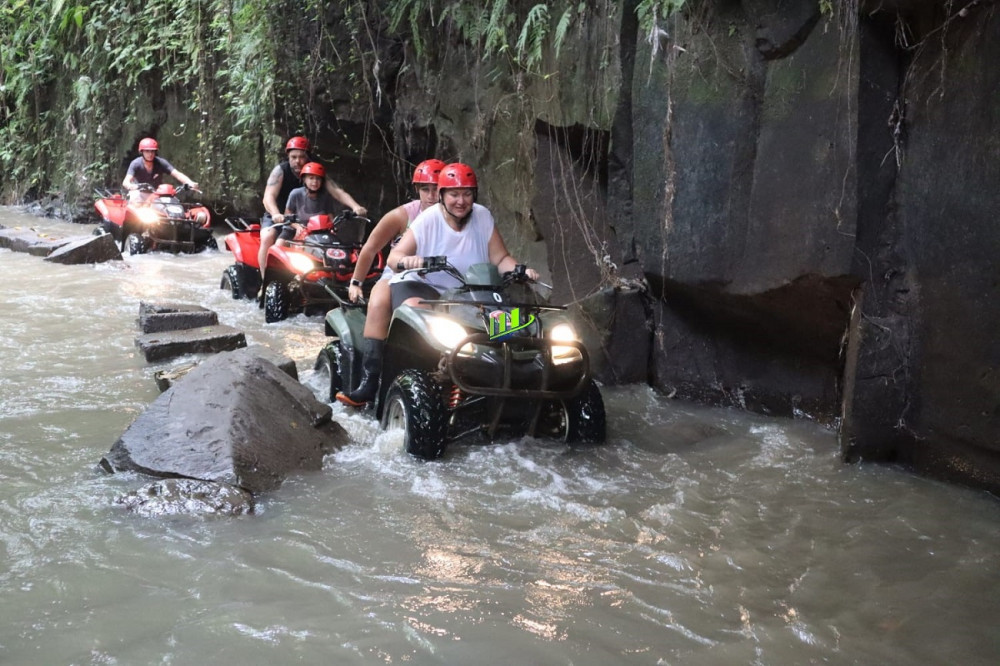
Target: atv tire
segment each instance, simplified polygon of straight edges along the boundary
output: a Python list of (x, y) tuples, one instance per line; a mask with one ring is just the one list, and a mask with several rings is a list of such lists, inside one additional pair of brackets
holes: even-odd
[(438, 385), (426, 373), (415, 370), (406, 370), (393, 381), (388, 390), (382, 420), (382, 426), (384, 430), (401, 429), (405, 430), (404, 441), (405, 451), (417, 457), (430, 460), (438, 458), (443, 454), (446, 446), (447, 414)]
[(242, 299), (245, 292), (245, 288), (243, 274), (237, 265), (233, 264), (226, 268), (221, 279), (220, 288), (231, 291), (232, 297), (235, 300)]
[(149, 243), (141, 236), (137, 234), (129, 234), (126, 242), (129, 254), (132, 255), (138, 255), (146, 253), (149, 248)]
[(217, 241), (214, 236), (210, 236), (208, 239), (200, 249), (203, 250), (218, 250), (218, 245)]
[(593, 379), (589, 379), (586, 385), (576, 397), (551, 403), (552, 410), (547, 421), (551, 427), (548, 431), (553, 433), (554, 438), (570, 444), (583, 443), (603, 443), (606, 439), (606, 412), (600, 391)]
[(283, 282), (273, 281), (267, 285), (264, 298), (265, 320), (268, 324), (284, 320), (288, 317), (290, 295), (287, 287)]
[(338, 340), (329, 343), (321, 350), (317, 358), (314, 368), (319, 375), (324, 378), (324, 382), (329, 388), (328, 401), (332, 403), (336, 400), (336, 394), (343, 389), (344, 377), (350, 374), (343, 371), (350, 368), (346, 365), (344, 356), (345, 352), (341, 344)]

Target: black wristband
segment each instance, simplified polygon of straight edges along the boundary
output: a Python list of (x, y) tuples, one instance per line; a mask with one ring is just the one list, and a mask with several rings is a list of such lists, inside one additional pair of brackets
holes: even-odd
[(354, 278), (353, 277), (350, 281), (350, 286), (356, 286), (361, 287), (362, 285), (362, 281)]

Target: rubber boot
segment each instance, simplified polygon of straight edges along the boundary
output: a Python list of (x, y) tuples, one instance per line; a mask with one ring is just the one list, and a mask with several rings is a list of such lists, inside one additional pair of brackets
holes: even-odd
[(377, 392), (382, 362), (382, 355), (385, 342), (379, 339), (366, 338), (367, 348), (362, 361), (362, 375), (358, 387), (349, 392), (337, 392), (336, 399), (342, 403), (354, 407), (361, 407), (375, 398)]

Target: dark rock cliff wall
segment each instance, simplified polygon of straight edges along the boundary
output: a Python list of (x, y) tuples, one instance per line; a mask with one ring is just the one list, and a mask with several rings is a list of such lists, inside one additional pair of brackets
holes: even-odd
[[(873, 178), (870, 209), (859, 230), (857, 272), (866, 278), (861, 314), (853, 334), (858, 341), (853, 394), (848, 396), (843, 436), (846, 457), (900, 460), (942, 477), (960, 479), (996, 490), (1000, 485), (1000, 396), (998, 327), (1000, 323), (1000, 270), (996, 259), (1000, 246), (1000, 231), (995, 223), (1000, 206), (997, 184), (1000, 180), (1000, 73), (994, 65), (1000, 55), (1000, 10), (995, 3), (971, 2), (906, 8), (892, 30), (873, 20), (862, 37), (870, 81), (896, 66), (898, 95), (892, 103), (880, 102), (893, 139), (886, 144), (884, 136), (877, 151), (886, 150), (886, 163), (899, 170), (891, 189)], [(893, 58), (886, 42), (891, 37), (910, 46)]]
[(611, 164), (618, 166), (613, 194), (630, 196), (630, 212), (615, 221), (624, 253), (641, 266), (654, 298), (654, 383), (681, 396), (779, 414), (803, 414), (840, 423), (845, 459), (890, 460), (997, 491), (1000, 487), (1000, 384), (997, 380), (997, 256), (1000, 234), (992, 221), (998, 211), (997, 123), (1000, 116), (1000, 77), (995, 70), (1000, 16), (995, 2), (902, 3), (858, 8), (842, 2), (831, 15), (822, 13), (817, 2), (761, 1), (698, 3), (650, 42), (636, 39), (634, 69), (623, 83), (621, 112), (613, 128)]
[(631, 164), (631, 215), (620, 222), (619, 236), (640, 264), (656, 299), (655, 382), (681, 396), (786, 415), (805, 413), (829, 420), (839, 409), (840, 345), (847, 323), (851, 290), (860, 282), (851, 272), (857, 208), (857, 45), (811, 2), (704, 2), (650, 42), (637, 41), (636, 65), (628, 83), (632, 121), (612, 138), (613, 151), (625, 151), (615, 162)]

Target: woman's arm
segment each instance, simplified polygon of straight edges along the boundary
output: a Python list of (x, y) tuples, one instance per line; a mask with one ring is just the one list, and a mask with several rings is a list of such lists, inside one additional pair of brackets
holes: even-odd
[[(509, 253), (496, 227), (494, 227), (488, 246), (490, 262), (496, 265), (501, 274), (514, 270), (518, 263)], [(531, 280), (538, 280), (539, 276), (538, 271), (527, 267), (526, 274)]]
[(350, 300), (355, 302), (362, 293), (361, 285), (369, 271), (377, 253), (397, 236), (405, 232), (407, 225), (408, 217), (404, 208), (399, 206), (384, 215), (375, 226), (361, 250), (357, 260), (349, 292)]
[(416, 238), (411, 227), (404, 234), (400, 241), (390, 253), (388, 260), (388, 264), (391, 269), (396, 271), (401, 262), (404, 269), (420, 268), (423, 264), (423, 258), (415, 255), (417, 249)]

